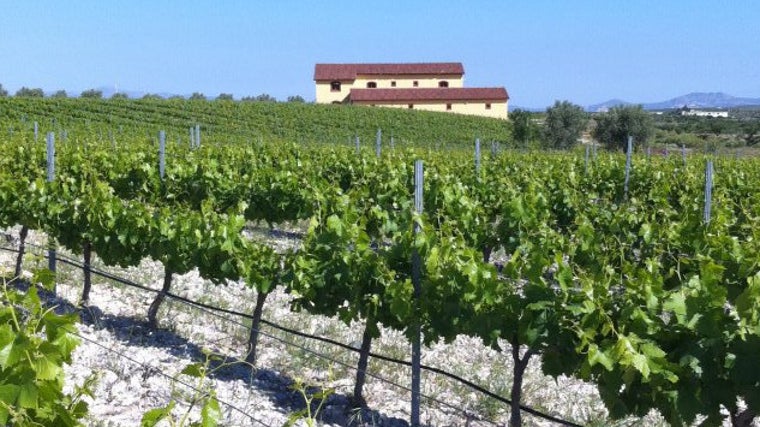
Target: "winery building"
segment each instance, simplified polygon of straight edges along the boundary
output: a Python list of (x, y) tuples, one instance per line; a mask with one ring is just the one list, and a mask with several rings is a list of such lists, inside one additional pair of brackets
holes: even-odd
[(388, 107), (459, 113), (506, 119), (508, 114), (508, 93), (504, 87), (474, 88), (464, 88), (464, 66), (460, 63), (403, 63), (399, 64), (316, 64), (314, 78), (316, 85), (316, 103), (334, 103)]

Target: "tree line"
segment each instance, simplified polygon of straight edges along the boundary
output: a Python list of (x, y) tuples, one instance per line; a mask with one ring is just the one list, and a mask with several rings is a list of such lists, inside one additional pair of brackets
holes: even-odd
[(632, 136), (636, 146), (651, 145), (685, 147), (691, 149), (703, 149), (713, 150), (719, 147), (750, 147), (760, 144), (760, 119), (750, 111), (728, 118), (702, 117), (685, 117), (676, 112), (654, 113), (646, 111), (639, 105), (616, 106), (603, 113), (588, 113), (580, 106), (567, 101), (557, 101), (543, 113), (535, 113), (518, 109), (509, 113), (513, 140), (518, 146), (561, 150), (570, 149), (580, 143), (582, 139), (593, 140), (612, 150), (626, 150), (627, 136)]
[[(24, 86), (15, 92), (14, 96), (28, 98), (44, 98), (45, 94), (42, 88), (30, 88)], [(239, 99), (244, 102), (278, 102), (277, 98), (265, 93), (254, 96), (245, 96)], [(81, 92), (79, 98), (100, 99), (104, 98), (102, 91), (95, 89), (88, 89)], [(286, 102), (301, 103), (307, 102), (301, 95), (294, 95), (286, 97)], [(234, 101), (234, 96), (230, 93), (220, 93), (217, 97), (212, 99), (223, 101)], [(190, 100), (210, 100), (207, 96), (200, 92), (195, 92), (187, 98)], [(51, 98), (68, 98), (69, 94), (64, 90), (58, 90), (50, 95)], [(129, 95), (123, 92), (116, 92), (109, 99), (130, 99)], [(164, 99), (160, 95), (147, 93), (140, 99)], [(9, 92), (0, 83), (0, 97), (6, 97), (10, 96)], [(184, 97), (176, 95), (168, 99), (184, 99)]]
[(584, 134), (612, 150), (625, 148), (627, 136), (632, 136), (637, 143), (646, 143), (654, 133), (654, 123), (649, 113), (645, 112), (641, 106), (620, 106), (611, 108), (608, 112), (592, 116), (580, 106), (567, 101), (556, 101), (554, 105), (548, 108), (544, 114), (537, 114), (518, 109), (509, 114), (512, 125), (512, 135), (515, 142), (526, 147), (537, 145), (543, 148), (568, 150), (578, 144)]

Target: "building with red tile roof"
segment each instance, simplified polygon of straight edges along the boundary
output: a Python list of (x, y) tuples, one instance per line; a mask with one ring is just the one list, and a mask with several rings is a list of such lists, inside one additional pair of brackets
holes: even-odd
[(478, 115), (506, 119), (508, 112), (508, 94), (505, 88), (465, 88), (463, 83), (464, 69), (462, 63), (452, 62), (443, 63), (355, 64), (315, 64), (316, 103), (339, 103), (429, 110)]

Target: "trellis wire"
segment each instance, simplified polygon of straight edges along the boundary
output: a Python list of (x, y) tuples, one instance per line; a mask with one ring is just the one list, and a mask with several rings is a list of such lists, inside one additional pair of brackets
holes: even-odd
[[(244, 327), (243, 323), (222, 317), (220, 313), (228, 314), (246, 319), (252, 319), (252, 315), (228, 309), (213, 306), (167, 292), (167, 297), (189, 305), (196, 306), (212, 315), (223, 318)], [(511, 404), (510, 400), (504, 398), (465, 379), (438, 368), (428, 366), (420, 364), (422, 369), (448, 377), (488, 396), (506, 404)], [(263, 318), (262, 323), (292, 335), (313, 339), (338, 346), (349, 351), (358, 352), (357, 348), (334, 340), (305, 333), (286, 328)], [(92, 268), (93, 273), (122, 284), (148, 292), (156, 293), (160, 290), (147, 287), (107, 272)], [(532, 415), (570, 427), (581, 427), (578, 424), (549, 415), (527, 406), (520, 405), (520, 409)], [(382, 360), (405, 366), (411, 367), (413, 363), (370, 352), (370, 356)], [(64, 263), (79, 268), (83, 268), (82, 262), (64, 256), (57, 258)], [(373, 377), (392, 384), (411, 392), (410, 388), (393, 383), (378, 376), (367, 373)], [(453, 408), (454, 406), (428, 396), (423, 396), (429, 399)], [(0, 246), (1, 250), (17, 251)], [(262, 334), (271, 338), (279, 339), (263, 332)], [(36, 245), (28, 243), (32, 247), (43, 249)]]

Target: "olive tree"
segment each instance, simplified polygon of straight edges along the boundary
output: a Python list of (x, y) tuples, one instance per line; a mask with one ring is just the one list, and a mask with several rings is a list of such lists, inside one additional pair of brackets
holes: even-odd
[(599, 115), (596, 119), (596, 126), (593, 132), (593, 137), (602, 144), (611, 150), (620, 149), (624, 151), (627, 149), (627, 137), (631, 136), (637, 144), (645, 144), (654, 133), (654, 125), (650, 114), (643, 110), (641, 105), (634, 106), (620, 106), (614, 107), (607, 112)]
[(44, 91), (40, 88), (31, 88), (23, 87), (17, 91), (15, 95), (17, 97), (29, 97), (40, 98), (44, 97)]
[(90, 89), (83, 91), (80, 95), (81, 98), (100, 99), (104, 96), (103, 95), (102, 91), (94, 89)]
[(555, 101), (555, 104), (547, 109), (544, 131), (545, 140), (547, 147), (559, 149), (569, 149), (576, 145), (581, 135), (586, 128), (588, 121), (588, 117), (583, 108), (568, 101)]
[(529, 111), (518, 109), (516, 109), (509, 114), (509, 119), (512, 125), (511, 131), (512, 139), (516, 144), (522, 147), (528, 147), (531, 141), (539, 135), (539, 129), (537, 124), (532, 119), (532, 115)]

